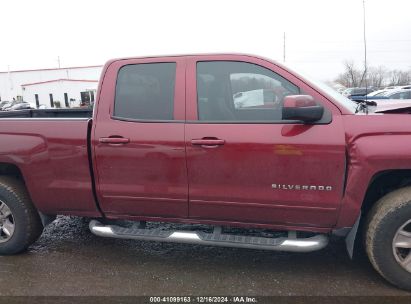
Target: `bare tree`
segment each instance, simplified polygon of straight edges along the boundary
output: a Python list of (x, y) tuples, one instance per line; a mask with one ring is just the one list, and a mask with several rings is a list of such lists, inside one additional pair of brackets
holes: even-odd
[(397, 69), (390, 71), (389, 85), (406, 85), (411, 83), (411, 75), (410, 71), (406, 71), (396, 70)]
[(344, 72), (339, 74), (335, 81), (336, 82), (346, 87), (358, 87), (365, 86), (379, 88), (383, 87), (387, 85), (393, 86), (396, 85), (404, 85), (411, 84), (411, 70), (406, 71), (394, 69), (395, 70), (390, 70), (383, 66), (374, 67), (370, 66), (365, 69), (365, 65), (362, 69), (357, 68), (353, 60), (347, 60), (343, 62), (344, 68)]
[(368, 85), (374, 87), (378, 88), (384, 86), (385, 86), (387, 77), (389, 73), (386, 67), (382, 66), (378, 66), (380, 67), (370, 67), (369, 66), (367, 75), (368, 81)]
[(360, 85), (360, 81), (362, 77), (362, 72), (356, 68), (355, 64), (353, 60), (348, 60), (344, 62), (344, 69), (345, 69), (343, 73), (339, 74), (336, 81), (346, 87), (356, 87)]

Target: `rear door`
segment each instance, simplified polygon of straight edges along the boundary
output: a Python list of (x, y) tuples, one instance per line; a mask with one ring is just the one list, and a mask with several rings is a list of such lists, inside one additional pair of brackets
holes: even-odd
[[(335, 224), (338, 210), (341, 200), (345, 166), (345, 139), (339, 110), (322, 96), (297, 78), (281, 68), (264, 60), (246, 56), (205, 56), (190, 58), (188, 62), (187, 83), (187, 120), (185, 137), (187, 152), (187, 163), (189, 183), (189, 217), (194, 218), (212, 220), (262, 224), (330, 227)], [(282, 102), (285, 95), (306, 94), (313, 96), (315, 100), (326, 108), (326, 113), (321, 122), (314, 124), (305, 124), (282, 120)]]
[(183, 58), (172, 57), (159, 59), (136, 59), (115, 61), (108, 66), (102, 84), (93, 131), (94, 163), (96, 175), (97, 193), (101, 208), (106, 215), (119, 216), (172, 217), (183, 218), (188, 216), (188, 191), (184, 141), (185, 91), (185, 63)]

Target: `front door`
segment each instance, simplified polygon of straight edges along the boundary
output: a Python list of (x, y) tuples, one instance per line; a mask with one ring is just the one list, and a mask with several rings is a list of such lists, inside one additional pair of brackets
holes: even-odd
[[(301, 81), (275, 65), (249, 57), (239, 57), (239, 61), (226, 60), (210, 56), (205, 58), (192, 57), (188, 64), (187, 93), (187, 112), (188, 118), (185, 136), (186, 142), (189, 185), (189, 216), (193, 218), (220, 221), (297, 226), (314, 226), (329, 227), (335, 224), (338, 210), (341, 200), (345, 166), (345, 145), (343, 128), (338, 109), (327, 100)], [(307, 94), (311, 95), (326, 108), (326, 113), (320, 123), (307, 125), (282, 120), (282, 102), (285, 95)]]
[(188, 188), (185, 158), (184, 135), (185, 70), (184, 61), (171, 58), (165, 58), (160, 61), (151, 59), (117, 61), (109, 66), (105, 74), (99, 100), (97, 117), (94, 126), (93, 145), (98, 199), (103, 212), (109, 216), (165, 217), (183, 218), (188, 216)]

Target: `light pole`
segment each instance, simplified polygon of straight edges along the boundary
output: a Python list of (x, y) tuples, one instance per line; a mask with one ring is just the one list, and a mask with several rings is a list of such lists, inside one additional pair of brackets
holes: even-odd
[(366, 11), (365, 0), (363, 0), (363, 33), (364, 51), (364, 76), (366, 91), (366, 96), (367, 94), (368, 87), (367, 80), (367, 52), (366, 33)]

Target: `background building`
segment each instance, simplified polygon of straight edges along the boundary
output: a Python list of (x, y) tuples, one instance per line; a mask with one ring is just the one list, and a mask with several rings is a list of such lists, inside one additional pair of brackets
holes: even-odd
[(29, 102), (35, 107), (44, 107), (48, 108), (55, 107), (74, 107), (86, 102), (94, 101), (95, 95), (102, 66), (87, 66), (85, 67), (77, 67), (49, 69), (29, 70), (0, 72), (0, 100), (21, 100)]

